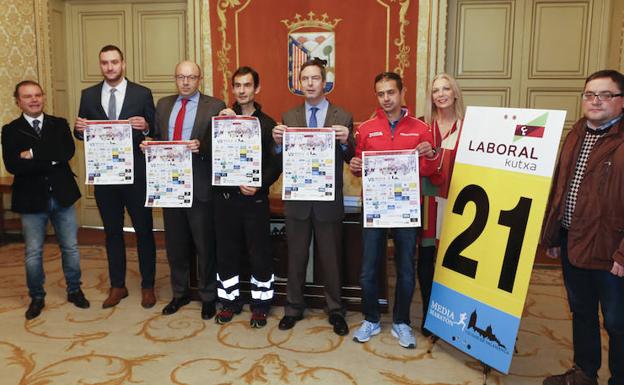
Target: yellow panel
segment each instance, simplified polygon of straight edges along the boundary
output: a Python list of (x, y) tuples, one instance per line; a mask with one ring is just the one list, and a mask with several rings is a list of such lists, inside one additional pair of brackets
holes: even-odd
[(489, 4), (476, 4), (460, 2), (457, 35), (458, 62), (457, 73), (458, 77), (484, 77), (488, 78), (501, 77), (506, 78), (511, 76), (511, 58), (513, 35), (513, 25), (514, 19), (512, 2), (497, 2)]
[[(457, 163), (454, 170), (453, 179), (449, 193), (449, 204), (456, 201), (459, 192), (469, 185), (480, 186), (486, 193), (489, 207), (482, 206), (477, 209), (475, 201), (469, 201), (461, 215), (453, 213), (450, 206), (445, 214), (435, 273), (435, 280), (447, 287), (517, 317), (521, 316), (541, 228), (541, 223), (550, 187), (550, 178), (468, 165)], [(499, 224), (502, 212), (515, 209), (523, 197), (531, 200), (529, 209), (515, 276), (511, 292), (498, 288), (505, 252), (511, 232), (511, 227)], [(474, 279), (443, 266), (449, 245), (456, 240), (472, 224), (478, 211), (488, 219), (482, 232), (476, 235), (476, 239), (459, 252), (461, 256), (478, 262)], [(518, 220), (516, 232), (522, 228), (522, 221)]]
[(587, 41), (588, 37), (587, 28), (589, 24), (589, 4), (585, 2), (549, 2), (541, 3), (535, 5), (532, 37), (530, 78), (541, 77), (585, 77), (586, 69)]

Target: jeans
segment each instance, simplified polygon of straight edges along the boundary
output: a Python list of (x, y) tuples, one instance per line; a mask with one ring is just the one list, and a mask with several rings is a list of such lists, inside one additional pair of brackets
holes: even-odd
[(601, 341), (598, 309), (600, 303), (604, 320), (604, 326), (609, 336), (609, 367), (611, 375), (608, 385), (624, 385), (624, 278), (615, 276), (608, 271), (577, 268), (569, 262), (567, 250), (567, 231), (562, 230), (561, 258), (562, 262), (564, 283), (567, 291), (569, 305), (572, 313), (574, 361), (575, 365), (582, 369), (587, 375), (595, 377), (601, 365)]
[(21, 214), (22, 230), (25, 243), (25, 265), (27, 282), (30, 298), (42, 298), (46, 295), (44, 288), (45, 275), (43, 267), (43, 250), (48, 220), (52, 222), (61, 251), (62, 266), (67, 286), (67, 293), (79, 291), (81, 282), (80, 258), (77, 243), (77, 232), (76, 211), (74, 206), (61, 207), (55, 199), (50, 197), (46, 210), (38, 213)]
[[(416, 248), (417, 228), (393, 228), (392, 231), (394, 243), (394, 254), (397, 278), (395, 289), (395, 301), (393, 309), (393, 322), (410, 324), (410, 310), (415, 284), (414, 256)], [(380, 317), (378, 305), (379, 273), (380, 263), (386, 258), (387, 234), (388, 229), (382, 228), (364, 228), (362, 233), (363, 245), (363, 253), (360, 280), (362, 291), (362, 307), (364, 316), (367, 321), (375, 323), (379, 322)]]

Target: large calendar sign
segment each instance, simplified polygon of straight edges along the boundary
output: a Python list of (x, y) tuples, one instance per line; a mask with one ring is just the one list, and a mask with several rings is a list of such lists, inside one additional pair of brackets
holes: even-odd
[(508, 373), (538, 242), (566, 111), (475, 107), (469, 107), (466, 114), (453, 173), (437, 257), (433, 288), (426, 321), (426, 328), (459, 349), (501, 372)]

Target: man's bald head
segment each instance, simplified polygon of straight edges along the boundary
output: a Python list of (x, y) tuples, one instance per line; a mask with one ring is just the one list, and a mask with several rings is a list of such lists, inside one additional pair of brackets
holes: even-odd
[(176, 65), (175, 72), (176, 86), (180, 95), (184, 97), (192, 96), (197, 91), (202, 79), (201, 73), (201, 69), (197, 63), (190, 61), (182, 61)]

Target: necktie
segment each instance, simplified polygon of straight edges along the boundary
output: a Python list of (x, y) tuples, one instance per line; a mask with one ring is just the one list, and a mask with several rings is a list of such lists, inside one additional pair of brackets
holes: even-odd
[(32, 121), (33, 127), (38, 136), (41, 136), (41, 132), (40, 121), (36, 119)]
[(318, 124), (316, 114), (319, 109), (318, 107), (311, 107), (310, 110), (311, 110), (311, 114), (308, 127), (318, 127)]
[(108, 107), (108, 119), (111, 120), (116, 120), (117, 118), (116, 98), (115, 94), (116, 90), (117, 89), (113, 88), (110, 91), (110, 95)]
[(183, 125), (186, 109), (186, 105), (188, 101), (188, 99), (183, 98), (185, 99), (181, 99), (181, 103), (182, 105), (177, 115), (175, 122), (173, 138), (174, 141), (182, 140), (182, 133)]

